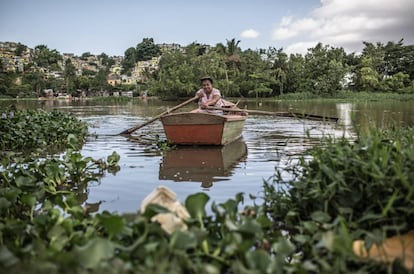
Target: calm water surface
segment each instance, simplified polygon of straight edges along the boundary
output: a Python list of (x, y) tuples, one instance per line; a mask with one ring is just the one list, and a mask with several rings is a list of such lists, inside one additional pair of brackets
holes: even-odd
[[(135, 98), (129, 102), (110, 103), (89, 100), (85, 101), (21, 101), (17, 103), (18, 108), (42, 108), (48, 110), (55, 108), (73, 113), (88, 123), (91, 135), (82, 149), (82, 155), (97, 158), (105, 158), (115, 150), (121, 157), (120, 164), (121, 170), (115, 175), (108, 174), (98, 182), (90, 185), (84, 194), (86, 203), (93, 205), (97, 211), (108, 210), (114, 212), (133, 212), (138, 209), (142, 200), (156, 187), (162, 185), (169, 187), (177, 194), (179, 200), (184, 201), (187, 195), (202, 191), (206, 192), (210, 197), (210, 201), (221, 202), (233, 197), (238, 192), (260, 196), (264, 179), (270, 181), (276, 170), (291, 164), (311, 146), (319, 143), (321, 138), (327, 135), (337, 137), (345, 135), (350, 139), (356, 134), (351, 122), (363, 126), (373, 123), (382, 126), (387, 126), (395, 122), (401, 125), (414, 125), (414, 103), (401, 102), (352, 104), (346, 103), (283, 103), (277, 102), (249, 103), (241, 102), (238, 106), (269, 111), (286, 111), (290, 109), (297, 112), (339, 117), (339, 122), (335, 124), (300, 119), (255, 115), (250, 115), (246, 122), (241, 140), (224, 147), (193, 147), (181, 148), (161, 153), (156, 146), (156, 138), (165, 139), (161, 123), (157, 121), (137, 131), (129, 138), (117, 134), (128, 128), (140, 124), (164, 111), (169, 107), (175, 106), (178, 102), (164, 102), (153, 100), (143, 101)], [(254, 203), (246, 194), (245, 203)], [(2, 101), (0, 107), (11, 103)], [(180, 110), (188, 110), (196, 104)], [(284, 177), (289, 178), (289, 174), (282, 173)]]

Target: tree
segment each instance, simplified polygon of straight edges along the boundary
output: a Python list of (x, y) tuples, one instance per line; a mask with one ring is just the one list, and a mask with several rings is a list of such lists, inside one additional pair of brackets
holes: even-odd
[(191, 56), (195, 58), (196, 57), (207, 53), (207, 45), (201, 44), (197, 42), (193, 42), (186, 46), (186, 55)]
[(286, 69), (286, 80), (285, 89), (286, 93), (303, 92), (310, 92), (311, 88), (310, 81), (306, 78), (305, 63), (305, 58), (300, 54), (291, 54), (287, 62)]
[(256, 99), (260, 96), (261, 97), (268, 97), (272, 94), (272, 90), (269, 86), (274, 83), (274, 79), (271, 75), (270, 73), (263, 72), (261, 73), (254, 73), (250, 75), (250, 80), (252, 80), (255, 84), (254, 89), (253, 89), (249, 91), (249, 95), (255, 95)]
[(411, 80), (414, 80), (414, 45), (407, 46), (403, 45), (403, 38), (398, 43), (388, 42), (384, 47), (384, 59), (386, 75), (393, 75), (399, 73), (399, 72), (408, 74)]
[(90, 87), (90, 79), (86, 76), (83, 75), (78, 77), (76, 82), (78, 83), (78, 87), (83, 90), (86, 91), (88, 91)]
[(359, 88), (365, 91), (375, 91), (379, 89), (380, 83), (380, 79), (378, 71), (375, 68), (374, 62), (371, 57), (367, 57), (365, 56), (361, 58), (361, 65), (358, 76), (359, 76), (358, 80), (358, 84)]
[(141, 43), (137, 44), (136, 49), (136, 62), (139, 61), (143, 61), (150, 60), (154, 57), (157, 57), (161, 55), (161, 51), (160, 47), (154, 44), (154, 42), (153, 38), (144, 38)]
[(26, 73), (23, 75), (22, 84), (30, 86), (32, 90), (34, 90), (35, 93), (37, 97), (41, 96), (42, 92), (46, 85), (46, 81), (44, 79), (42, 74), (38, 72), (35, 72), (31, 73)]
[(108, 86), (107, 80), (108, 70), (102, 69), (100, 69), (94, 78), (92, 82), (92, 84), (90, 88), (96, 91), (98, 91), (98, 90), (102, 93), (104, 89)]
[(226, 39), (227, 44), (226, 51), (226, 63), (231, 71), (236, 75), (239, 68), (241, 62), (239, 54), (240, 50), (239, 46), (240, 40), (235, 41), (235, 38), (229, 40)]
[(269, 48), (269, 49), (266, 53), (267, 58), (266, 59), (267, 62), (269, 62), (269, 66), (271, 69), (271, 74), (275, 77), (276, 81), (275, 83), (279, 88), (279, 94), (283, 94), (285, 84), (287, 79), (286, 75), (287, 65), (288, 58), (286, 53), (284, 53), (282, 48), (278, 49), (273, 48)]
[[(259, 52), (248, 49), (247, 51), (240, 52), (240, 70), (238, 74), (234, 76), (229, 76), (231, 82), (233, 80), (240, 95), (247, 97), (252, 96), (256, 96), (256, 91), (262, 95), (267, 96), (272, 93), (266, 88), (270, 88), (275, 82), (271, 75), (271, 70), (269, 67), (268, 63), (264, 62)], [(262, 88), (265, 87), (266, 89)]]
[(124, 59), (122, 62), (122, 73), (124, 74), (131, 75), (131, 71), (133, 67), (134, 69), (136, 62), (136, 51), (134, 47), (131, 47), (127, 49), (124, 54)]
[(76, 77), (76, 69), (74, 65), (72, 63), (71, 59), (67, 59), (65, 62), (64, 77), (66, 85), (67, 92), (71, 94), (74, 94), (76, 91), (76, 87), (75, 83)]
[(327, 46), (323, 46), (322, 43), (318, 43), (314, 48), (310, 48), (305, 56), (305, 71), (307, 80), (310, 84), (311, 92), (318, 95), (331, 95), (342, 89), (342, 83), (347, 71), (345, 64), (345, 58), (346, 54), (343, 48), (335, 48)]
[(401, 72), (398, 72), (385, 80), (385, 86), (386, 90), (394, 92), (399, 92), (411, 83), (410, 82), (409, 75), (405, 73)]
[(108, 67), (108, 68), (115, 64), (115, 60), (107, 55), (108, 54), (102, 53), (99, 55), (98, 56), (98, 60), (100, 60), (101, 65), (104, 66)]
[(380, 75), (384, 75), (386, 72), (386, 64), (384, 59), (385, 57), (385, 51), (384, 46), (383, 44), (379, 42), (375, 45), (374, 44), (369, 42), (363, 41), (363, 43), (365, 46), (362, 51), (362, 57), (365, 57), (370, 58), (370, 66)]
[(59, 52), (56, 50), (51, 50), (45, 45), (39, 45), (35, 47), (33, 60), (39, 67), (52, 68), (56, 70), (58, 70), (59, 69), (58, 62), (62, 60), (63, 59)]
[(197, 88), (195, 84), (195, 79), (196, 77), (194, 73), (193, 66), (194, 59), (178, 51), (176, 52), (165, 53), (162, 57), (159, 64), (159, 70), (148, 82), (148, 87), (160, 97), (173, 99), (184, 96), (192, 95)]
[(17, 56), (21, 56), (21, 54), (27, 50), (27, 46), (20, 43), (19, 44), (18, 42), (17, 47), (15, 51), (15, 55)]
[(85, 52), (81, 55), (80, 59), (83, 60), (87, 60), (88, 56), (89, 57), (93, 55), (89, 52)]

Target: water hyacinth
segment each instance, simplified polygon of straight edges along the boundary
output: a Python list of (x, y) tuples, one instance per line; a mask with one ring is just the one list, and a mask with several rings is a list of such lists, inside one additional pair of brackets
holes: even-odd
[[(396, 260), (390, 260), (388, 255), (378, 262), (355, 259), (354, 251), (359, 249), (354, 246), (364, 246), (363, 257), (359, 252), (355, 254), (368, 259), (367, 250), (372, 246), (378, 246), (388, 237), (410, 233), (414, 228), (414, 128), (382, 130), (375, 129), (359, 137), (353, 142), (346, 139), (333, 140), (329, 139), (324, 147), (314, 147), (311, 153), (312, 159), (307, 161), (303, 158), (299, 165), (290, 169), (295, 175), (294, 179), (285, 182), (280, 176), (276, 176), (274, 183), (268, 181), (265, 185), (265, 208), (274, 223), (274, 229), (285, 231), (301, 254), (301, 262), (311, 263), (316, 272), (346, 273), (355, 270), (380, 273), (387, 273), (387, 263), (405, 274), (408, 269), (398, 268), (402, 265), (409, 267), (413, 264), (407, 263), (407, 258), (393, 255)], [(392, 254), (405, 254), (412, 257), (414, 247), (414, 242), (412, 241), (400, 245), (400, 249)], [(410, 253), (405, 252), (406, 247)]]
[(80, 140), (84, 140), (88, 132), (88, 128), (85, 122), (83, 122), (69, 113), (66, 113), (55, 110), (48, 112), (41, 110), (25, 110), (23, 111), (10, 111), (8, 116), (4, 111), (0, 123), (0, 133), (1, 137), (0, 146), (0, 150), (12, 150), (16, 151), (31, 150), (38, 148), (49, 148), (64, 147), (66, 141), (69, 134), (74, 134)]
[[(61, 158), (39, 158), (34, 153), (22, 159), (11, 153), (2, 159), (0, 170), (0, 273), (356, 273), (408, 273), (412, 264), (400, 255), (381, 260), (381, 256), (367, 255), (368, 250), (377, 250), (376, 245), (386, 238), (409, 232), (414, 226), (414, 129), (408, 129), (371, 132), (351, 142), (345, 139), (329, 140), (322, 146), (313, 148), (310, 157), (302, 158), (297, 165), (287, 169), (293, 179), (283, 180), (279, 169), (273, 181), (264, 183), (264, 204), (249, 206), (240, 212), (244, 197), (242, 192), (222, 203), (212, 203), (210, 215), (205, 208), (209, 199), (207, 193), (195, 193), (185, 198), (185, 215), (179, 228), (166, 232), (157, 216), (169, 216), (177, 210), (149, 202), (143, 210), (122, 215), (105, 211), (99, 212), (97, 203), (93, 214), (84, 199), (91, 183), (119, 170), (119, 155), (115, 152), (104, 159), (94, 159), (82, 156), (78, 150), (86, 133), (79, 121), (68, 114), (23, 111), (0, 121), (0, 128), (5, 135), (3, 149), (16, 150), (54, 143), (62, 144), (67, 150)], [(353, 253), (355, 245), (363, 254)], [(23, 143), (27, 136), (28, 144)]]

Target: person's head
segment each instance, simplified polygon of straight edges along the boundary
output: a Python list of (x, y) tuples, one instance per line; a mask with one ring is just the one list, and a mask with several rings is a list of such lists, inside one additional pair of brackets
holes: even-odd
[(203, 88), (205, 92), (210, 93), (212, 91), (213, 87), (213, 80), (210, 76), (206, 76), (202, 78), (201, 79), (202, 88)]

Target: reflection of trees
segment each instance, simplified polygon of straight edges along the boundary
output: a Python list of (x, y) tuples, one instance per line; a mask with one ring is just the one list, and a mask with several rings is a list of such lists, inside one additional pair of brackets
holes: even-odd
[(336, 103), (337, 112), (339, 120), (338, 119), (338, 124), (342, 126), (344, 130), (344, 137), (349, 137), (353, 134), (351, 134), (352, 128), (352, 120), (351, 113), (353, 108), (353, 104), (351, 103), (338, 103), (337, 105)]

